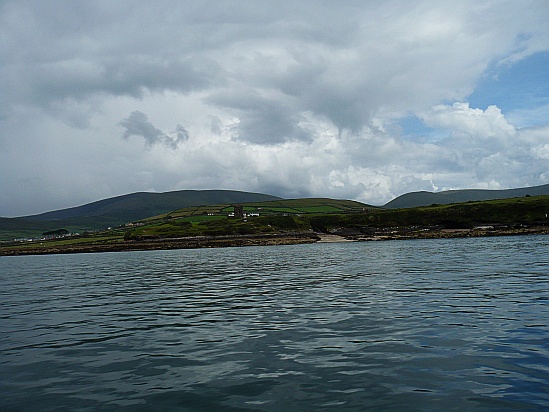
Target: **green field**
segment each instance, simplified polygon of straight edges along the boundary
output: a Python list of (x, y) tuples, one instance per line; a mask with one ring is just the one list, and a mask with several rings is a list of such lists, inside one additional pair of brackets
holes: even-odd
[[(306, 198), (302, 199), (292, 199), (272, 201), (248, 203), (243, 203), (244, 213), (257, 213), (261, 215), (294, 214), (335, 213), (361, 212), (367, 209), (376, 209), (373, 207), (359, 202), (347, 200), (339, 200), (323, 198)], [(144, 221), (152, 221), (168, 217), (172, 218), (187, 217), (212, 214), (226, 216), (234, 210), (234, 205), (222, 204), (220, 205), (209, 205), (180, 209), (169, 213), (163, 214), (146, 219)]]
[(311, 224), (319, 230), (330, 230), (336, 228), (400, 227), (423, 226), (436, 226), (449, 229), (466, 229), (481, 225), (544, 225), (549, 224), (549, 196), (530, 196), (522, 198), (505, 199), (419, 207), (402, 209), (379, 209), (368, 213), (348, 215), (322, 215), (311, 218)]
[(386, 209), (370, 207), (354, 201), (323, 199), (297, 199), (243, 204), (245, 214), (260, 214), (243, 218), (230, 217), (229, 213), (233, 211), (233, 206), (225, 204), (214, 206), (200, 206), (181, 209), (113, 229), (97, 232), (84, 233), (80, 235), (59, 239), (4, 243), (0, 248), (17, 248), (34, 247), (38, 244), (42, 247), (76, 244), (95, 244), (141, 240), (178, 238), (202, 236), (228, 236), (306, 232), (331, 232), (352, 231), (366, 233), (370, 230), (389, 228), (415, 228), (422, 227), (454, 229), (461, 228), (466, 229), (481, 225), (505, 225), (509, 227), (538, 226), (549, 225), (549, 196), (530, 196), (521, 198), (439, 205), (404, 209)]

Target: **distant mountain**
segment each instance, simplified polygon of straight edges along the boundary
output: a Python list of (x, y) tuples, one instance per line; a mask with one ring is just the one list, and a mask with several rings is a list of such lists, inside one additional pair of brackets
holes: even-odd
[(398, 197), (384, 205), (385, 208), (406, 208), (423, 206), (427, 206), (433, 204), (446, 204), (473, 201), (477, 201), (501, 199), (529, 196), (545, 195), (549, 195), (549, 184), (539, 186), (502, 190), (489, 190), (475, 189), (453, 190), (438, 192), (433, 192), (423, 191), (407, 193)]
[(35, 220), (59, 220), (80, 217), (94, 217), (108, 215), (126, 222), (142, 219), (186, 207), (216, 204), (226, 204), (250, 202), (257, 202), (282, 199), (275, 196), (256, 193), (226, 190), (182, 190), (162, 193), (140, 192), (119, 196), (102, 200), (76, 207), (29, 216), (24, 218)]
[(19, 228), (43, 230), (54, 229), (65, 226), (72, 227), (82, 227), (90, 229), (101, 229), (134, 221), (186, 207), (220, 204), (226, 204), (280, 200), (280, 197), (257, 193), (226, 190), (183, 190), (161, 193), (139, 192), (106, 199), (76, 207), (16, 218), (0, 218), (0, 230), (13, 230)]

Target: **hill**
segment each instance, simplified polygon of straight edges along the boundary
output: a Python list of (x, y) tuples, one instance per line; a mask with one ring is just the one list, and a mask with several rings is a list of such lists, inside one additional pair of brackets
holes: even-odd
[(304, 198), (300, 199), (285, 199), (273, 201), (243, 203), (243, 218), (234, 218), (234, 209), (232, 205), (224, 204), (185, 208), (145, 219), (131, 226), (123, 236), (127, 240), (162, 238), (172, 238), (194, 236), (220, 236), (243, 235), (266, 233), (275, 233), (281, 231), (307, 231), (311, 228), (308, 222), (309, 216), (343, 214), (357, 214), (379, 209), (356, 201), (324, 198)]
[(477, 226), (499, 226), (504, 225), (509, 227), (532, 226), (538, 225), (545, 226), (549, 225), (549, 195), (479, 201), (442, 205), (434, 205), (410, 208), (389, 209), (381, 208), (362, 214), (334, 215), (316, 216), (311, 219), (313, 226), (325, 228), (330, 231), (344, 229), (362, 230), (366, 232), (373, 228), (384, 228), (390, 230), (398, 230), (395, 228), (417, 228), (437, 227), (441, 229), (471, 229)]
[(184, 208), (179, 210), (108, 230), (45, 240), (7, 242), (0, 244), (0, 255), (93, 252), (133, 250), (144, 250), (307, 243), (315, 242), (327, 235), (354, 240), (420, 239), (533, 234), (549, 234), (549, 196), (531, 196), (520, 198), (461, 203), (448, 205), (435, 205), (404, 209), (391, 209), (377, 208), (351, 201), (327, 199), (296, 199), (243, 204), (245, 214), (241, 217), (231, 216), (234, 206), (216, 205)]
[(34, 215), (15, 218), (0, 218), (0, 240), (7, 240), (16, 237), (32, 237), (47, 231), (63, 228), (73, 231), (96, 230), (112, 227), (186, 207), (217, 204), (226, 204), (280, 200), (279, 197), (265, 194), (226, 190), (182, 190), (162, 193), (139, 192), (106, 199), (75, 207)]
[(74, 218), (85, 218), (101, 216), (110, 216), (121, 219), (125, 222), (142, 219), (154, 215), (167, 212), (184, 207), (217, 204), (222, 203), (236, 203), (257, 202), (280, 199), (279, 197), (264, 194), (226, 190), (183, 190), (160, 193), (140, 192), (114, 197), (71, 208), (24, 217), (33, 220), (60, 220)]
[(528, 196), (549, 195), (549, 184), (539, 186), (502, 190), (488, 190), (476, 189), (454, 190), (435, 192), (421, 191), (408, 193), (400, 196), (387, 203), (382, 207), (392, 209), (417, 207), (435, 204), (448, 204), (475, 201), (493, 200), (514, 198)]
[[(213, 201), (217, 198), (213, 195), (208, 199), (200, 197), (201, 204), (181, 208), (141, 219), (125, 219), (119, 224), (106, 225), (106, 215), (90, 216), (98, 209), (96, 204), (87, 215), (59, 220), (36, 220), (24, 218), (0, 219), (0, 240), (9, 241), (18, 238), (36, 238), (49, 231), (64, 229), (72, 233), (80, 233), (85, 238), (99, 238), (102, 242), (106, 237), (149, 238), (225, 234), (268, 233), (276, 232), (277, 228), (292, 229), (296, 230), (302, 227), (291, 216), (322, 214), (340, 214), (359, 213), (377, 208), (355, 201), (320, 198), (282, 199), (272, 196), (238, 192), (227, 193), (224, 190), (219, 198), (227, 203), (213, 204), (204, 204), (208, 201)], [(230, 219), (236, 203), (242, 204), (245, 216), (254, 218), (249, 225), (246, 219)], [(101, 232), (87, 233), (78, 228), (88, 224), (98, 224), (103, 224)], [(246, 199), (261, 199), (266, 197), (272, 200), (262, 201), (258, 200), (245, 202)], [(105, 230), (110, 225), (112, 229)], [(76, 240), (71, 236), (71, 242)]]
[[(243, 212), (247, 214), (268, 215), (293, 214), (291, 215), (322, 213), (344, 213), (359, 212), (369, 209), (377, 208), (357, 201), (332, 199), (328, 198), (301, 198), (297, 199), (283, 199), (264, 201), (242, 202), (243, 206)], [(188, 218), (196, 218), (197, 216), (212, 215), (224, 217), (233, 212), (233, 208), (232, 204), (224, 204), (206, 205), (194, 207), (186, 207), (163, 214), (149, 217), (141, 222), (148, 223), (155, 221), (179, 218), (183, 217)]]

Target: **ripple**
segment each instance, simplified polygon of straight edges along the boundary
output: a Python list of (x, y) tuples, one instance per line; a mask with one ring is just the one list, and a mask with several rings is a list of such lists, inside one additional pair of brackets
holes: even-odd
[(0, 382), (0, 410), (52, 410), (63, 409), (96, 410), (147, 410), (170, 409), (193, 410), (365, 410), (547, 410), (549, 406), (546, 388), (549, 371), (549, 310), (547, 236), (525, 237), (302, 245), (296, 246), (37, 256), (3, 258), (0, 274), (1, 367)]

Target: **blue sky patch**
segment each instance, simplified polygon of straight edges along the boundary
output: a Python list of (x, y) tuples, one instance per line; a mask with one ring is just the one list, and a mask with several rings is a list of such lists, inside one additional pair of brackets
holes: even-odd
[(490, 105), (495, 105), (499, 107), (504, 115), (511, 120), (515, 118), (521, 123), (531, 123), (518, 125), (523, 127), (543, 124), (547, 122), (549, 111), (549, 52), (541, 52), (533, 55), (512, 65), (499, 65), (492, 68), (481, 78), (475, 90), (468, 99), (471, 107), (485, 109)]

